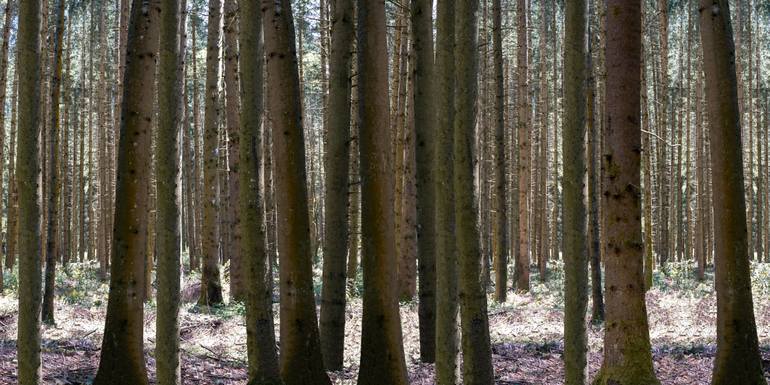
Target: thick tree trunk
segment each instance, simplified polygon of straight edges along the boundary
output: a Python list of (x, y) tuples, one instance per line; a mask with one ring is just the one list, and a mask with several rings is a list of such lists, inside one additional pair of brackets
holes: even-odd
[(455, 229), (454, 190), (450, 188), (453, 178), (453, 131), (455, 108), (454, 100), (455, 88), (455, 60), (454, 56), (455, 32), (455, 9), (453, 1), (443, 0), (437, 2), (436, 41), (436, 115), (435, 164), (436, 176), (435, 180), (436, 208), (436, 294), (437, 308), (436, 331), (436, 384), (441, 385), (453, 385), (456, 381), (456, 372), (458, 343), (457, 338), (457, 261), (455, 251)]
[(40, 363), (40, 343), (41, 269), (38, 194), (37, 184), (38, 164), (38, 134), (40, 119), (40, 90), (41, 70), (40, 47), (40, 2), (32, 1), (20, 2), (19, 12), (18, 49), (18, 68), (26, 69), (19, 74), (19, 125), (18, 156), (16, 162), (19, 166), (16, 172), (19, 194), (19, 305), (17, 347), (18, 345), (18, 384), (23, 385), (36, 385), (41, 381)]
[(110, 289), (101, 358), (94, 385), (148, 384), (143, 351), (143, 307), (144, 265), (146, 254), (147, 220), (149, 177), (144, 171), (149, 169), (151, 160), (150, 147), (154, 113), (153, 98), (155, 87), (156, 55), (158, 51), (159, 19), (161, 13), (157, 2), (150, 2), (149, 7), (140, 0), (134, 0), (129, 27), (127, 61), (124, 92), (120, 133), (123, 145), (119, 147), (118, 174), (116, 193), (114, 237)]
[(765, 384), (760, 357), (753, 308), (750, 277), (749, 250), (743, 177), (741, 142), (741, 124), (738, 102), (735, 57), (729, 6), (726, 0), (714, 1), (701, 0), (700, 19), (709, 125), (712, 140), (711, 161), (713, 176), (715, 231), (715, 259), (717, 302), (717, 352), (714, 365), (712, 384)]
[(653, 370), (643, 282), (643, 247), (641, 223), (640, 174), (641, 127), (640, 122), (641, 28), (641, 0), (608, 0), (606, 58), (607, 68), (606, 91), (607, 103), (605, 118), (603, 165), (605, 171), (603, 191), (606, 223), (606, 254), (605, 258), (606, 274), (606, 326), (604, 344), (604, 360), (594, 385), (642, 385), (659, 384)]
[[(481, 250), (477, 224), (479, 219), (474, 196), (473, 173), (474, 161), (473, 156), (474, 132), (476, 121), (477, 77), (478, 62), (477, 53), (477, 16), (478, 2), (474, 0), (459, 0), (457, 4), (455, 24), (456, 40), (455, 50), (456, 68), (456, 87), (454, 133), (454, 186), (456, 201), (455, 211), (457, 220), (457, 233), (456, 242), (460, 273), (459, 294), (461, 311), (463, 363), (463, 383), (467, 385), (492, 385), (494, 381), (494, 374), (492, 362), (486, 291), (482, 282), (481, 269)], [(498, 92), (502, 92), (502, 85), (498, 83)], [(502, 128), (498, 127), (502, 137)]]
[(246, 287), (247, 304), (246, 311), (247, 347), (249, 381), (249, 385), (280, 385), (281, 381), (276, 349), (272, 308), (272, 278), (269, 267), (269, 261), (265, 252), (265, 234), (263, 226), (263, 211), (259, 180), (261, 167), (259, 137), (262, 117), (264, 76), (263, 68), (262, 17), (258, 0), (240, 1), (240, 11), (242, 15), (251, 15), (241, 20), (239, 33), (241, 81), (240, 139), (239, 143), (240, 185), (239, 203), (242, 232), (240, 247), (245, 281), (249, 283)]
[(390, 384), (395, 385), (408, 384), (398, 303), (394, 215), (392, 155), (390, 136), (386, 134), (389, 122), (388, 109), (388, 80), (387, 67), (379, 64), (387, 61), (385, 3), (366, 0), (357, 0), (358, 15), (357, 35), (358, 73), (368, 75), (359, 78), (358, 89), (359, 95), (358, 106), (362, 200), (361, 206), (362, 222), (364, 291), (360, 365), (358, 385)]
[(264, 36), (267, 59), (268, 86), (270, 90), (268, 101), (276, 169), (275, 176), (275, 194), (278, 213), (295, 213), (279, 216), (277, 231), (280, 262), (281, 375), (286, 385), (318, 385), (330, 383), (322, 362), (312, 282), (312, 263), (304, 139), (302, 121), (300, 84), (295, 45), (294, 24), (289, 0), (262, 0), (262, 14), (265, 21)]
[[(588, 258), (585, 196), (586, 156), (585, 146), (586, 108), (586, 78), (588, 69), (586, 57), (586, 4), (584, 0), (577, 0), (566, 3), (565, 13), (565, 48), (564, 53), (565, 63), (565, 125), (563, 133), (564, 195), (564, 228), (565, 298), (571, 298), (565, 303), (564, 335), (565, 385), (583, 385), (586, 381), (587, 339), (585, 322), (588, 294)], [(593, 155), (595, 150), (595, 136), (590, 136), (591, 150), (589, 154)], [(595, 167), (590, 167), (593, 171), (591, 181), (595, 181)], [(590, 90), (588, 94), (593, 100), (593, 94)], [(589, 192), (593, 192), (593, 186), (589, 186)], [(593, 123), (589, 121), (589, 127), (594, 127)]]

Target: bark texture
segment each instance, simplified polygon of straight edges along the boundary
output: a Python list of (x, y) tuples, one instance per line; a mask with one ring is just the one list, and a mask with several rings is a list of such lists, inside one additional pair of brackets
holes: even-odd
[(606, 103), (603, 160), (603, 204), (605, 221), (606, 321), (603, 363), (594, 385), (644, 385), (659, 384), (653, 369), (643, 281), (643, 248), (641, 222), (641, 177), (640, 173), (641, 151), (640, 99), (641, 51), (641, 0), (607, 0), (606, 84)]
[(391, 137), (387, 135), (389, 122), (388, 79), (387, 66), (381, 65), (387, 58), (385, 3), (377, 1), (357, 0), (358, 17), (357, 36), (358, 71), (369, 75), (358, 79), (358, 109), (360, 146), (362, 243), (363, 249), (362, 260), (364, 282), (360, 369), (358, 380), (358, 385), (374, 385), (381, 384), (404, 385), (408, 384), (397, 293), (397, 261), (395, 244), (394, 180), (391, 144)]
[(759, 352), (751, 289), (749, 254), (741, 145), (741, 129), (735, 64), (736, 60), (729, 6), (727, 0), (700, 0), (700, 28), (702, 44), (707, 106), (711, 144), (711, 161), (713, 180), (714, 238), (715, 244), (715, 283), (717, 294), (717, 352), (715, 358), (712, 385), (739, 384), (766, 384)]
[(345, 332), (346, 274), (346, 260), (349, 231), (348, 226), (348, 205), (350, 146), (351, 90), (351, 76), (352, 44), (354, 37), (353, 12), (354, 4), (352, 0), (332, 0), (330, 69), (328, 105), (326, 110), (327, 134), (325, 154), (325, 176), (326, 180), (325, 205), (323, 280), (320, 325), (321, 347), (326, 370), (341, 370), (343, 366), (343, 359)]
[(134, 0), (130, 18), (126, 59), (127, 63), (124, 80), (124, 91), (120, 132), (121, 138), (118, 156), (115, 213), (115, 225), (113, 234), (110, 289), (101, 358), (94, 385), (139, 385), (148, 384), (143, 348), (143, 317), (144, 265), (146, 260), (147, 216), (148, 207), (149, 173), (151, 158), (150, 147), (154, 113), (155, 76), (158, 45), (160, 8), (158, 1)]
[(265, 23), (264, 37), (267, 60), (268, 87), (271, 93), (268, 99), (269, 117), (272, 126), (273, 152), (275, 163), (275, 192), (277, 215), (277, 240), (280, 259), (280, 307), (281, 375), (286, 385), (316, 385), (331, 384), (322, 363), (313, 289), (310, 229), (304, 141), (299, 76), (293, 19), (289, 0), (262, 0), (262, 12)]

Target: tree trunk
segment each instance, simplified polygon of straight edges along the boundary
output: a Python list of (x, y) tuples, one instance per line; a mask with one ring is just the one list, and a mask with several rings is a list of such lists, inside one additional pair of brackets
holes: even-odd
[(643, 247), (641, 226), (640, 169), (641, 130), (640, 123), (641, 27), (641, 1), (609, 0), (607, 4), (607, 25), (606, 60), (607, 65), (606, 92), (607, 102), (605, 118), (603, 165), (605, 171), (603, 191), (606, 223), (605, 241), (607, 246), (605, 259), (607, 296), (606, 325), (604, 344), (604, 362), (593, 384), (600, 385), (642, 385), (659, 384), (653, 370), (643, 282)]
[(239, 35), (240, 42), (241, 95), (239, 157), (240, 168), (239, 172), (241, 191), (239, 198), (239, 203), (242, 232), (240, 247), (245, 281), (250, 283), (246, 286), (247, 304), (246, 309), (247, 345), (249, 384), (277, 385), (281, 383), (275, 340), (272, 307), (272, 277), (269, 273), (269, 263), (265, 250), (265, 235), (263, 225), (263, 209), (259, 183), (261, 149), (259, 145), (259, 137), (262, 118), (264, 74), (263, 69), (262, 18), (259, 1), (255, 0), (240, 1), (240, 11), (242, 15), (251, 15), (241, 19)]
[(495, 262), (495, 299), (499, 302), (505, 302), (507, 297), (508, 263), (507, 253), (509, 249), (507, 244), (508, 240), (506, 197), (506, 175), (505, 170), (504, 105), (505, 99), (503, 83), (502, 46), (502, 21), (501, 0), (493, 0), (493, 7), (493, 67), (495, 80), (494, 121), (495, 129), (494, 133), (495, 175), (495, 182), (494, 205), (495, 215), (494, 219), (493, 258)]
[(220, 41), (222, 26), (222, 0), (210, 0), (209, 5), (209, 16), (207, 44), (206, 70), (206, 95), (204, 120), (203, 177), (203, 194), (202, 243), (203, 247), (200, 297), (198, 303), (202, 306), (218, 305), (223, 302), (219, 268), (219, 252), (220, 240), (218, 228), (219, 203), (217, 178), (219, 132), (218, 128), (221, 109), (219, 101), (220, 63), (219, 59)]
[(19, 126), (18, 153), (16, 163), (19, 167), (16, 171), (19, 194), (19, 296), (18, 335), (17, 339), (18, 353), (18, 384), (23, 385), (36, 385), (41, 381), (40, 363), (41, 337), (40, 333), (41, 275), (39, 216), (37, 180), (38, 168), (38, 134), (40, 119), (40, 94), (41, 66), (40, 49), (41, 3), (34, 1), (20, 2), (18, 36), (18, 68), (25, 68), (19, 76)]
[(158, 385), (181, 385), (179, 334), (179, 315), (181, 264), (180, 235), (180, 203), (181, 183), (179, 169), (179, 130), (184, 125), (180, 124), (182, 116), (181, 108), (184, 98), (182, 89), (184, 70), (185, 24), (182, 16), (186, 11), (186, 0), (162, 0), (161, 5), (159, 66), (158, 79), (158, 123), (157, 140), (155, 149), (156, 197), (157, 295), (156, 342), (155, 356)]
[[(478, 2), (474, 0), (462, 0), (457, 2), (455, 25), (456, 39), (455, 51), (456, 67), (456, 87), (454, 133), (454, 186), (456, 201), (455, 210), (457, 221), (457, 232), (456, 243), (460, 274), (459, 293), (461, 311), (463, 363), (463, 383), (467, 385), (492, 385), (494, 381), (488, 318), (486, 291), (482, 282), (480, 238), (477, 225), (478, 219), (478, 212), (475, 206), (473, 175), (474, 161), (473, 157), (474, 131), (476, 120), (477, 78), (478, 60), (477, 55), (477, 14)], [(498, 60), (498, 82), (502, 76), (502, 63)], [(498, 119), (502, 118), (502, 105), (498, 102)], [(498, 83), (497, 91), (501, 94), (502, 84)], [(502, 128), (498, 126), (497, 132), (502, 136)], [(502, 146), (502, 138), (498, 142)], [(503, 152), (498, 148), (498, 154)]]
[(59, 221), (59, 196), (60, 192), (59, 173), (59, 149), (60, 111), (62, 72), (62, 60), (64, 25), (64, 17), (65, 7), (64, 0), (58, 0), (57, 8), (56, 25), (54, 40), (54, 53), (51, 76), (51, 110), (49, 130), (48, 134), (49, 138), (48, 159), (50, 166), (46, 181), (48, 185), (47, 192), (47, 211), (45, 261), (45, 280), (42, 311), (42, 322), (48, 325), (54, 325), (54, 302), (55, 268), (60, 246), (58, 241)]
[(416, 176), (418, 235), (418, 293), (419, 299), (418, 308), (420, 339), (420, 361), (427, 363), (435, 362), (436, 291), (435, 212), (435, 150), (434, 143), (435, 133), (433, 105), (431, 99), (434, 72), (433, 49), (432, 0), (411, 0), (412, 47), (415, 58), (413, 71), (414, 103), (414, 120), (416, 139)]
[[(565, 303), (564, 337), (565, 385), (583, 385), (586, 381), (587, 338), (585, 317), (588, 297), (588, 258), (585, 197), (586, 157), (585, 145), (586, 107), (586, 73), (590, 68), (586, 53), (586, 2), (581, 0), (567, 2), (565, 12), (565, 100), (565, 125), (563, 133), (564, 195), (564, 228), (565, 298), (571, 298)], [(595, 150), (595, 137), (591, 131), (589, 138), (591, 149), (588, 154), (593, 155)], [(590, 167), (593, 171), (590, 181), (595, 181), (595, 167)], [(592, 89), (587, 94), (593, 99)], [(589, 127), (594, 128), (593, 123), (589, 121)], [(589, 192), (593, 192), (593, 186), (589, 186)], [(594, 158), (589, 158), (592, 164)]]
[(658, 224), (660, 236), (660, 242), (658, 252), (658, 256), (661, 267), (665, 266), (669, 258), (669, 227), (671, 220), (669, 213), (670, 205), (671, 188), (669, 178), (671, 174), (669, 167), (674, 165), (667, 164), (666, 157), (668, 149), (666, 143), (668, 136), (668, 67), (668, 15), (667, 6), (668, 0), (658, 0), (660, 47), (660, 58), (659, 83), (660, 91), (656, 99), (660, 106), (658, 110), (660, 137), (664, 139), (659, 143), (658, 161), (659, 165), (658, 173), (661, 183), (659, 187), (660, 191), (660, 220)]
[(353, 12), (354, 4), (352, 0), (333, 0), (332, 5), (331, 47), (328, 104), (326, 111), (327, 137), (325, 156), (325, 197), (324, 250), (322, 298), (320, 314), (320, 328), (321, 348), (326, 370), (341, 370), (343, 366), (344, 340), (345, 335), (346, 265), (347, 244), (349, 235), (347, 218), (348, 204), (350, 145), (350, 114), (352, 44), (354, 37)]
[(240, 219), (238, 215), (239, 196), (240, 192), (239, 183), (239, 143), (240, 121), (239, 117), (240, 101), (239, 95), (238, 38), (240, 18), (238, 11), (238, 5), (235, 0), (225, 0), (225, 23), (224, 27), (225, 57), (225, 113), (228, 140), (227, 144), (228, 162), (228, 200), (227, 204), (226, 225), (231, 233), (225, 256), (230, 262), (230, 295), (232, 300), (241, 301), (245, 299), (246, 285), (242, 277), (243, 265), (240, 253), (240, 242), (242, 235)]
[(527, 0), (517, 0), (517, 16), (518, 20), (517, 31), (517, 42), (518, 46), (517, 57), (518, 79), (518, 149), (519, 153), (518, 166), (518, 228), (519, 232), (517, 256), (515, 261), (514, 278), (516, 291), (529, 291), (529, 265), (530, 261), (529, 248), (529, 216), (530, 212), (529, 199), (529, 193), (531, 180), (530, 157), (530, 143), (528, 85), (527, 77), (528, 59), (527, 15)]
[(455, 32), (455, 9), (453, 1), (442, 0), (437, 2), (436, 39), (436, 73), (437, 83), (435, 91), (437, 95), (436, 117), (435, 164), (436, 176), (435, 183), (436, 205), (436, 270), (437, 282), (436, 287), (437, 305), (436, 340), (436, 385), (453, 385), (456, 381), (456, 372), (458, 343), (457, 338), (457, 261), (455, 253), (455, 229), (454, 190), (450, 188), (453, 178), (453, 131), (455, 107), (454, 99), (455, 89), (455, 60), (454, 56)]
[(144, 267), (146, 248), (149, 175), (144, 171), (150, 169), (151, 155), (149, 151), (154, 113), (153, 101), (156, 65), (155, 57), (158, 50), (158, 43), (160, 10), (157, 2), (152, 2), (148, 8), (139, 0), (135, 0), (132, 7), (127, 46), (127, 65), (124, 77), (125, 82), (120, 133), (121, 137), (117, 172), (119, 176), (116, 191), (114, 241), (112, 245), (114, 258), (111, 265), (110, 293), (108, 302), (102, 353), (97, 374), (94, 385), (148, 384), (143, 351), (143, 305)]
[(289, 0), (281, 0), (279, 4), (272, 0), (262, 0), (262, 15), (267, 24), (264, 29), (267, 59), (268, 86), (271, 92), (268, 100), (276, 168), (275, 181), (277, 212), (295, 214), (290, 216), (284, 214), (279, 217), (277, 231), (280, 262), (281, 375), (287, 385), (330, 384), (322, 363), (312, 282), (312, 267), (310, 229), (305, 164), (305, 157), (298, 69), (295, 47), (294, 24)]
[[(593, 49), (594, 37), (590, 21), (588, 21), (586, 26), (588, 34), (586, 58), (587, 83), (586, 96), (586, 115), (588, 146), (587, 156), (588, 202), (588, 242), (587, 249), (591, 272), (591, 294), (592, 304), (591, 323), (600, 324), (604, 319), (604, 301), (602, 289), (601, 261), (602, 257), (600, 220), (601, 180), (599, 155), (600, 151), (601, 137), (600, 126), (597, 125), (596, 84), (593, 65)], [(589, 4), (589, 17), (594, 14), (593, 5)]]
[(14, 71), (13, 93), (11, 105), (12, 111), (10, 125), (9, 166), (8, 198), (7, 229), (6, 240), (7, 250), (5, 262), (5, 268), (11, 271), (16, 259), (16, 247), (18, 239), (18, 189), (16, 181), (17, 168), (16, 167), (16, 157), (17, 123), (18, 75), (18, 71)]
[(394, 215), (392, 153), (390, 137), (387, 133), (389, 124), (388, 107), (388, 80), (387, 67), (379, 64), (387, 61), (385, 3), (366, 0), (357, 0), (358, 20), (357, 31), (358, 73), (367, 75), (358, 79), (359, 95), (358, 106), (362, 200), (361, 206), (362, 222), (364, 288), (359, 385), (373, 385), (380, 384), (405, 385), (408, 381), (402, 339), (402, 333), (398, 303)]
[(766, 384), (763, 374), (758, 345), (751, 290), (745, 197), (744, 193), (741, 145), (741, 126), (738, 102), (735, 56), (729, 7), (726, 0), (710, 1), (702, 0), (700, 8), (701, 35), (710, 133), (713, 141), (711, 150), (713, 177), (715, 229), (715, 259), (717, 302), (717, 351), (714, 366), (712, 384)]
[[(13, 22), (13, 9), (11, 0), (7, 0), (4, 10), (5, 18), (2, 33), (2, 46), (0, 49), (0, 106), (5, 106), (7, 85), (9, 41), (11, 23)], [(5, 132), (5, 107), (0, 110), (0, 124), (3, 128), (0, 132), (0, 185), (2, 185), (3, 176), (2, 172), (5, 164), (3, 158), (4, 154)], [(9, 259), (6, 253), (7, 249), (3, 248), (0, 252), (0, 292), (3, 288), (2, 269), (3, 255), (4, 253), (6, 262)], [(8, 213), (10, 213), (10, 190), (12, 187), (10, 180), (4, 193), (0, 188), (0, 198), (8, 191)], [(7, 244), (8, 237), (10, 227), (6, 225), (6, 234), (5, 239)], [(0, 211), (2, 211), (2, 199), (0, 199)], [(8, 173), (11, 174), (13, 170), (9, 169)]]

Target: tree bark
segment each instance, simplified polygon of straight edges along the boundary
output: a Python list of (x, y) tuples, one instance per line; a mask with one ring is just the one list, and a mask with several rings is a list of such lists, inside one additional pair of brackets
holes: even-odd
[(320, 314), (320, 328), (321, 348), (326, 370), (341, 370), (343, 366), (345, 327), (346, 279), (346, 258), (349, 233), (347, 213), (349, 202), (348, 191), (349, 185), (351, 94), (351, 76), (352, 44), (354, 37), (353, 12), (354, 4), (352, 0), (332, 0), (330, 69), (328, 105), (326, 111), (327, 136), (325, 156), (325, 213), (324, 250), (322, 298)]
[(149, 176), (145, 171), (150, 168), (151, 156), (149, 152), (154, 113), (155, 76), (158, 45), (160, 8), (158, 2), (153, 1), (148, 5), (141, 0), (135, 0), (132, 7), (127, 46), (127, 65), (124, 77), (125, 82), (120, 132), (122, 144), (119, 148), (116, 194), (114, 240), (112, 245), (114, 258), (111, 265), (110, 289), (101, 358), (94, 385), (148, 384), (143, 351), (143, 306), (144, 268), (146, 249)]
[(364, 290), (359, 385), (391, 384), (403, 385), (408, 384), (398, 303), (395, 238), (395, 221), (391, 139), (387, 134), (389, 122), (388, 109), (388, 80), (387, 67), (377, 64), (387, 61), (385, 3), (366, 0), (357, 0), (358, 19), (357, 34), (358, 73), (367, 75), (358, 79), (358, 106), (362, 200), (361, 206), (362, 222)]
[[(454, 186), (456, 201), (455, 210), (457, 221), (457, 232), (456, 243), (460, 277), (459, 283), (460, 313), (462, 330), (463, 370), (463, 383), (467, 385), (492, 385), (494, 381), (487, 309), (487, 297), (481, 274), (481, 252), (478, 226), (478, 211), (475, 203), (473, 177), (474, 160), (473, 158), (474, 130), (476, 123), (477, 76), (478, 69), (477, 46), (477, 18), (478, 0), (459, 0), (456, 5), (455, 32), (456, 86), (454, 132)], [(498, 93), (502, 90), (502, 84), (498, 84)]]
[(247, 289), (243, 277), (243, 263), (240, 254), (240, 241), (242, 237), (240, 218), (238, 214), (240, 187), (239, 173), (240, 169), (239, 158), (239, 141), (240, 125), (239, 112), (240, 108), (239, 87), (239, 68), (238, 64), (239, 51), (238, 42), (239, 24), (241, 19), (236, 0), (225, 0), (224, 8), (225, 18), (224, 30), (225, 54), (224, 73), (225, 95), (225, 117), (227, 129), (228, 179), (227, 189), (228, 193), (226, 224), (230, 232), (230, 237), (224, 257), (230, 260), (230, 295), (232, 300), (241, 301), (245, 299)]
[(643, 247), (641, 225), (640, 170), (641, 135), (640, 116), (641, 36), (641, 0), (608, 0), (607, 5), (607, 22), (606, 62), (607, 66), (606, 91), (607, 103), (605, 117), (603, 167), (605, 171), (603, 192), (606, 223), (606, 253), (605, 257), (606, 277), (606, 322), (603, 365), (594, 381), (594, 385), (642, 385), (659, 384), (653, 371), (643, 280)]
[(453, 178), (453, 131), (455, 108), (454, 100), (455, 90), (455, 60), (454, 56), (455, 32), (455, 12), (454, 1), (442, 0), (437, 2), (436, 39), (436, 115), (435, 164), (436, 176), (435, 180), (436, 208), (436, 295), (437, 307), (436, 330), (436, 385), (455, 385), (458, 346), (457, 335), (457, 313), (458, 309), (457, 286), (457, 261), (455, 251), (455, 201), (454, 190), (450, 188)]
[(41, 272), (39, 216), (37, 180), (38, 168), (38, 132), (40, 120), (40, 95), (41, 65), (40, 50), (41, 2), (25, 1), (20, 3), (19, 12), (18, 47), (18, 68), (25, 68), (19, 75), (19, 128), (18, 151), (16, 163), (18, 167), (16, 171), (19, 195), (19, 305), (17, 347), (18, 345), (18, 384), (23, 385), (36, 385), (41, 381), (40, 363), (41, 338), (40, 330), (41, 284)]
[(505, 99), (503, 83), (502, 46), (502, 19), (501, 0), (494, 0), (492, 8), (493, 17), (493, 66), (495, 80), (494, 93), (494, 122), (495, 128), (494, 132), (495, 178), (494, 208), (495, 212), (494, 222), (493, 257), (495, 266), (495, 299), (499, 302), (505, 302), (507, 297), (508, 265), (508, 238), (506, 198), (505, 145), (504, 124), (504, 103)]
[(281, 376), (287, 385), (331, 384), (322, 363), (312, 282), (312, 260), (303, 128), (302, 123), (300, 84), (295, 44), (294, 24), (289, 0), (280, 0), (279, 5), (273, 0), (262, 0), (262, 14), (265, 21), (264, 37), (267, 60), (268, 85), (270, 92), (268, 103), (272, 128), (273, 148), (275, 159), (275, 186), (278, 217), (277, 233), (280, 262)]
[(716, 385), (739, 383), (744, 384), (765, 384), (760, 357), (753, 308), (750, 277), (749, 250), (743, 177), (741, 142), (741, 122), (738, 101), (735, 62), (735, 46), (733, 42), (729, 6), (726, 0), (700, 0), (700, 22), (709, 124), (709, 130), (712, 139), (711, 158), (713, 181), (716, 288), (717, 294), (717, 348), (712, 381)]
[(204, 119), (203, 162), (203, 214), (201, 231), (203, 248), (200, 298), (198, 302), (201, 306), (219, 305), (223, 302), (219, 268), (219, 252), (220, 240), (218, 228), (219, 202), (217, 177), (219, 132), (218, 128), (221, 109), (219, 99), (220, 65), (219, 55), (222, 24), (222, 0), (210, 0), (209, 5), (206, 68), (206, 95)]
[(272, 278), (265, 249), (264, 214), (260, 192), (260, 143), (259, 138), (262, 119), (264, 75), (263, 66), (264, 54), (262, 42), (262, 16), (258, 0), (240, 1), (240, 11), (242, 15), (251, 15), (241, 20), (239, 33), (241, 81), (240, 139), (239, 143), (240, 185), (239, 203), (242, 232), (242, 238), (240, 244), (245, 282), (249, 283), (246, 287), (247, 304), (246, 311), (247, 346), (249, 385), (281, 385), (281, 381), (276, 346), (272, 308)]
[(182, 90), (185, 40), (185, 25), (182, 16), (186, 10), (186, 0), (162, 0), (161, 5), (159, 65), (158, 76), (158, 127), (155, 151), (156, 190), (157, 300), (156, 336), (156, 374), (159, 385), (181, 385), (179, 334), (179, 317), (181, 262), (180, 237), (180, 199), (181, 187), (179, 157), (179, 134), (181, 126), (183, 94)]
[(61, 189), (59, 181), (59, 133), (61, 122), (60, 108), (62, 77), (62, 61), (65, 5), (64, 0), (58, 0), (56, 11), (56, 26), (54, 40), (54, 52), (51, 75), (51, 108), (50, 123), (48, 127), (48, 160), (51, 164), (46, 181), (48, 187), (46, 191), (47, 195), (46, 237), (45, 260), (45, 280), (41, 320), (48, 325), (54, 325), (54, 302), (55, 268), (57, 262), (60, 247), (58, 235), (59, 227), (59, 197)]
[(411, 0), (412, 51), (415, 57), (413, 72), (414, 100), (414, 120), (416, 139), (416, 175), (418, 236), (418, 294), (419, 298), (418, 309), (420, 340), (420, 361), (427, 363), (435, 362), (436, 322), (436, 257), (435, 244), (436, 240), (435, 219), (435, 170), (434, 166), (435, 148), (433, 144), (435, 139), (434, 112), (431, 100), (434, 73), (433, 52), (432, 0)]
[[(571, 298), (565, 303), (564, 328), (565, 385), (583, 385), (586, 381), (587, 345), (586, 324), (585, 320), (588, 296), (588, 257), (585, 197), (586, 157), (585, 145), (586, 107), (587, 64), (586, 56), (586, 2), (581, 0), (567, 2), (565, 10), (565, 48), (564, 52), (565, 80), (565, 124), (563, 132), (564, 195), (564, 228), (565, 298)], [(589, 137), (595, 151), (595, 137)], [(589, 186), (589, 191), (593, 191), (593, 186)], [(593, 127), (592, 121), (588, 126)]]
[(530, 207), (529, 202), (531, 177), (530, 160), (530, 139), (531, 133), (529, 129), (529, 96), (527, 75), (528, 61), (527, 7), (527, 0), (517, 0), (517, 7), (518, 22), (517, 31), (517, 42), (518, 46), (517, 57), (518, 79), (518, 121), (517, 125), (518, 135), (518, 228), (519, 232), (517, 256), (515, 261), (514, 278), (516, 291), (529, 291), (530, 238), (529, 224)]

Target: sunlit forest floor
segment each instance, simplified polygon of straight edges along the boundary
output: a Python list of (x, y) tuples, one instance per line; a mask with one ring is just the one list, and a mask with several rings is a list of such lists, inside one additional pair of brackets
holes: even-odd
[[(708, 384), (715, 350), (716, 302), (711, 271), (705, 284), (694, 281), (693, 265), (671, 263), (665, 272), (656, 272), (654, 288), (648, 293), (647, 302), (656, 371), (662, 384)], [(562, 268), (556, 264), (551, 267), (547, 282), (542, 284), (536, 274), (532, 279), (532, 291), (527, 294), (511, 294), (507, 303), (500, 304), (490, 300), (490, 324), (497, 384), (562, 384), (562, 325), (563, 319)], [(43, 376), (45, 384), (90, 384), (98, 364), (106, 306), (108, 284), (97, 279), (95, 266), (72, 264), (66, 269), (60, 268), (57, 283), (56, 326), (43, 329)], [(204, 312), (196, 306), (199, 275), (184, 276), (181, 322), (182, 371), (185, 384), (246, 384), (246, 342), (242, 304), (231, 304)], [(16, 320), (17, 316), (16, 277), (14, 273), (5, 272), (6, 291), (0, 298), (0, 384), (16, 384)], [(770, 376), (770, 265), (754, 264), (752, 269), (756, 318), (766, 377)], [(419, 363), (417, 303), (403, 303), (401, 309), (406, 357), (412, 384), (433, 384), (433, 366)], [(335, 384), (356, 384), (361, 324), (361, 299), (355, 296), (348, 307), (345, 370), (329, 374)], [(145, 308), (145, 349), (150, 376), (154, 378), (155, 305), (151, 302)], [(601, 362), (602, 327), (589, 326), (589, 372), (593, 378)]]

